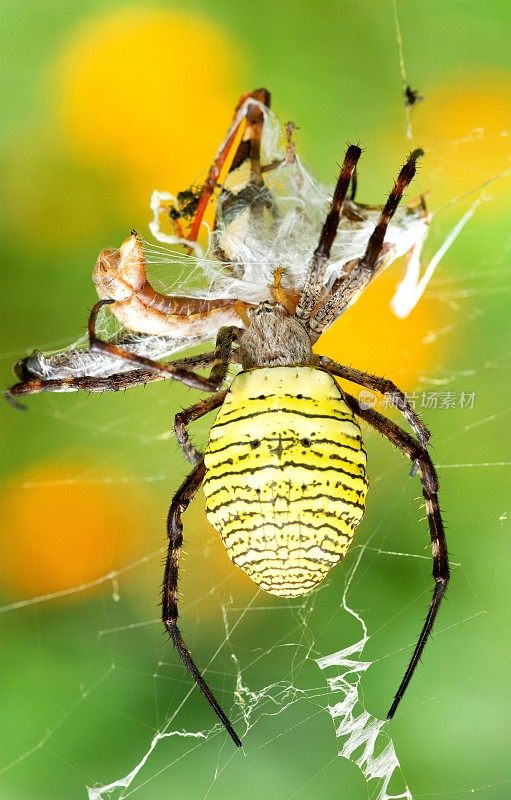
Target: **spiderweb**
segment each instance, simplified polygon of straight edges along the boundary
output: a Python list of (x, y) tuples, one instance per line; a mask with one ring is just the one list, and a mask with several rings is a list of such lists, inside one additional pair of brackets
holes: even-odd
[[(34, 642), (34, 663), (20, 665), (19, 684), (7, 686), (7, 706), (11, 690), (21, 707), (22, 731), (11, 732), (0, 771), (5, 798), (58, 796), (26, 782), (34, 763), (50, 786), (53, 769), (68, 775), (69, 791), (61, 796), (102, 800), (161, 797), (172, 791), (188, 798), (253, 797), (369, 797), (377, 799), (442, 796), (462, 798), (476, 794), (497, 800), (508, 796), (511, 779), (501, 735), (507, 724), (506, 679), (510, 657), (499, 620), (508, 601), (506, 572), (508, 515), (504, 479), (511, 462), (504, 438), (509, 412), (503, 381), (509, 374), (509, 349), (499, 327), (509, 290), (509, 237), (496, 235), (493, 250), (480, 253), (476, 237), (490, 223), (491, 191), (475, 179), (467, 201), (453, 194), (436, 215), (428, 248), (429, 264), (465, 222), (466, 251), (477, 253), (459, 278), (445, 269), (434, 274), (424, 296), (445, 309), (445, 323), (430, 329), (425, 346), (447, 336), (459, 357), (438, 363), (417, 377), (416, 406), (435, 431), (435, 454), (451, 536), (453, 588), (402, 708), (391, 726), (382, 721), (404, 669), (430, 595), (432, 579), (425, 521), (419, 521), (418, 483), (408, 479), (408, 466), (370, 431), (364, 433), (370, 454), (372, 500), (360, 537), (345, 561), (314, 594), (300, 602), (273, 601), (236, 575), (204, 517), (200, 499), (185, 517), (186, 537), (180, 607), (187, 642), (245, 744), (237, 753), (208, 710), (161, 633), (155, 601), (164, 550), (158, 520), (185, 472), (168, 428), (172, 409), (192, 403), (196, 394), (175, 385), (133, 391), (132, 396), (98, 398), (92, 412), (87, 398), (53, 396), (31, 402), (30, 415), (35, 426), (65, 426), (71, 454), (80, 457), (84, 434), (97, 445), (103, 478), (87, 463), (69, 477), (74, 485), (106, 483), (113, 498), (149, 495), (158, 512), (140, 527), (137, 552), (91, 580), (79, 581), (61, 590), (6, 603), (0, 613), (11, 658), (16, 658), (15, 624)], [(41, 653), (54, 635), (58, 608), (62, 608), (60, 623), (69, 633), (69, 645), (51, 663)], [(24, 705), (23, 686), (44, 671), (43, 703), (34, 709)], [(116, 477), (115, 461), (136, 448), (142, 463), (128, 476)], [(90, 597), (88, 610), (76, 629), (76, 605), (60, 606), (62, 598)], [(72, 669), (54, 704), (51, 685), (66, 661)], [(435, 143), (463, 161), (464, 140)], [(403, 82), (408, 83), (397, 16), (397, 57)], [(467, 131), (466, 142), (492, 146), (484, 132)], [(7, 436), (22, 438), (25, 418), (10, 422)], [(109, 743), (101, 760), (92, 745), (95, 735)], [(205, 441), (208, 419), (193, 428), (198, 442)], [(103, 436), (114, 442), (117, 456), (100, 448)], [(481, 720), (491, 720), (491, 728), (480, 735)], [(408, 132), (413, 124), (413, 108), (404, 123)], [(469, 770), (461, 754), (473, 754)], [(110, 534), (121, 541), (122, 525)], [(485, 559), (479, 555), (484, 531)]]

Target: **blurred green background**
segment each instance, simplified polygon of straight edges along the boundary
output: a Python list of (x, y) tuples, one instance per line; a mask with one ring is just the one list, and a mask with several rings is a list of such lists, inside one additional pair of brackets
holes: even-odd
[[(89, 273), (100, 248), (119, 244), (132, 227), (146, 232), (150, 191), (184, 189), (208, 166), (241, 92), (263, 85), (272, 90), (277, 115), (296, 122), (298, 151), (320, 180), (332, 184), (347, 141), (360, 142), (365, 149), (359, 172), (359, 200), (381, 203), (409, 148), (392, 2), (232, 2), (44, 2), (4, 0), (0, 8), (1, 178), (5, 196), (0, 223), (2, 263), (2, 381), (12, 383), (11, 363), (31, 350), (66, 346), (82, 333), (95, 296)], [(403, 267), (395, 264), (317, 347), (353, 365), (391, 376), (408, 391), (475, 393), (474, 408), (420, 409), (432, 431), (453, 566), (453, 581), (433, 638), (390, 730), (404, 776), (415, 797), (508, 798), (511, 790), (509, 755), (510, 584), (509, 571), (509, 218), (511, 99), (510, 5), (502, 1), (397, 2), (407, 79), (426, 99), (412, 110), (413, 144), (427, 151), (413, 191), (425, 191), (435, 215), (425, 257), (431, 256), (477, 197), (484, 200), (438, 270), (420, 306), (402, 323), (393, 318), (387, 304)], [(2, 545), (0, 797), (6, 800), (72, 800), (86, 796), (86, 786), (112, 781), (132, 769), (177, 708), (170, 730), (207, 731), (214, 722), (162, 635), (157, 616), (166, 507), (187, 468), (169, 431), (174, 411), (195, 401), (196, 393), (178, 386), (155, 385), (122, 395), (84, 396), (61, 395), (29, 397), (25, 414), (2, 406)], [(205, 739), (174, 736), (161, 741), (128, 791), (111, 797), (258, 798), (377, 798), (354, 765), (336, 757), (339, 746), (326, 707), (338, 701), (312, 659), (355, 643), (361, 631), (339, 606), (344, 582), (360, 551), (358, 547), (303, 606), (264, 597), (230, 563), (198, 500), (185, 516), (186, 549), (181, 584), (183, 626), (189, 645), (243, 737), (246, 751), (236, 753), (222, 731)], [(365, 618), (371, 638), (363, 657), (375, 662), (361, 683), (365, 707), (377, 717), (385, 714), (424, 616), (432, 585), (427, 531), (416, 481), (408, 479), (409, 466), (391, 448), (367, 432), (372, 490), (356, 543), (367, 546), (349, 593), (350, 604)], [(269, 699), (251, 697), (270, 685)], [(238, 663), (243, 681), (234, 687)]]

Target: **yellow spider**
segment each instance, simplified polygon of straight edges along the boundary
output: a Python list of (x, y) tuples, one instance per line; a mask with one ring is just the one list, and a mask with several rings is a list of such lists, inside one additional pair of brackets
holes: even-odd
[[(175, 433), (193, 468), (171, 502), (167, 527), (169, 543), (163, 586), (163, 622), (182, 660), (237, 746), (242, 743), (196, 666), (178, 627), (177, 587), (183, 513), (201, 484), (205, 491), (207, 517), (221, 535), (230, 558), (264, 590), (278, 596), (295, 597), (310, 592), (345, 554), (364, 512), (367, 491), (366, 456), (357, 419), (362, 418), (404, 452), (420, 476), (432, 542), (434, 587), (428, 613), (413, 655), (387, 715), (392, 717), (409, 683), (429, 635), (449, 579), (446, 540), (437, 497), (437, 477), (427, 449), (429, 433), (394, 383), (313, 354), (312, 347), (324, 330), (334, 322), (370, 282), (388, 256), (385, 236), (403, 194), (413, 177), (421, 150), (412, 151), (376, 220), (362, 255), (346, 264), (341, 274), (326, 281), (332, 249), (344, 213), (355, 226), (367, 208), (348, 198), (361, 148), (348, 146), (331, 204), (300, 286), (283, 288), (281, 268), (275, 263), (269, 297), (260, 302), (234, 302), (231, 298), (208, 300), (157, 294), (147, 280), (142, 246), (135, 232), (118, 251), (103, 251), (95, 268), (95, 281), (101, 296), (89, 319), (89, 350), (70, 350), (53, 357), (35, 353), (15, 366), (21, 382), (9, 389), (10, 398), (41, 391), (114, 390), (168, 377), (214, 394), (175, 416)], [(217, 214), (217, 248), (225, 254), (234, 227), (239, 235), (267, 212), (277, 216), (263, 176), (283, 163), (261, 164), (261, 133), (270, 95), (263, 89), (242, 97), (243, 126), (234, 126), (201, 189), (184, 191), (168, 212), (176, 235), (191, 245), (196, 239), (203, 213), (231, 153), (232, 158), (221, 186)], [(169, 335), (181, 325), (198, 337), (214, 317), (218, 331), (215, 352), (168, 363), (150, 357), (140, 344), (161, 324)], [(382, 393), (391, 393), (415, 433), (414, 437), (374, 410), (362, 407), (336, 384), (336, 376)], [(101, 306), (108, 304), (129, 331), (105, 343), (96, 335), (96, 318)], [(204, 454), (197, 451), (188, 437), (187, 424), (219, 408)], [(242, 365), (227, 391), (221, 389), (230, 363)], [(294, 156), (290, 135), (285, 163), (292, 164)], [(191, 219), (190, 232), (186, 237), (182, 226)], [(207, 379), (195, 370), (210, 367)], [(220, 324), (234, 317), (238, 324)]]

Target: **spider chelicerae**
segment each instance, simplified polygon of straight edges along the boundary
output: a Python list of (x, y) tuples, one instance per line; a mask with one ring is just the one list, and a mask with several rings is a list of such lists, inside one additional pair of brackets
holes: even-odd
[[(421, 150), (412, 151), (379, 213), (362, 255), (347, 262), (340, 276), (326, 280), (334, 242), (344, 216), (356, 224), (368, 207), (354, 203), (355, 169), (362, 151), (357, 145), (348, 146), (331, 203), (300, 287), (284, 287), (282, 269), (275, 263), (268, 298), (256, 303), (160, 295), (147, 283), (141, 243), (135, 231), (119, 251), (103, 251), (95, 268), (95, 280), (102, 299), (94, 306), (89, 319), (89, 348), (46, 357), (38, 352), (15, 365), (20, 382), (9, 389), (9, 399), (41, 391), (116, 390), (167, 377), (213, 394), (176, 415), (174, 427), (177, 439), (193, 468), (171, 501), (167, 524), (169, 543), (163, 583), (162, 610), (163, 623), (184, 664), (237, 746), (242, 743), (192, 658), (178, 626), (177, 593), (180, 551), (183, 539), (182, 515), (202, 484), (208, 518), (221, 535), (230, 558), (264, 590), (277, 596), (294, 597), (310, 592), (345, 554), (364, 512), (367, 487), (366, 456), (357, 419), (363, 419), (401, 450), (411, 461), (421, 480), (432, 545), (434, 588), (427, 616), (408, 666), (387, 715), (391, 719), (411, 679), (428, 638), (450, 577), (446, 541), (437, 495), (438, 479), (427, 449), (430, 434), (403, 394), (392, 382), (312, 353), (315, 342), (367, 286), (386, 258), (386, 235), (404, 192), (414, 176)], [(169, 218), (179, 239), (193, 245), (207, 202), (220, 184), (216, 228), (224, 233), (217, 240), (217, 252), (226, 255), (230, 230), (260, 219), (265, 209), (277, 217), (263, 175), (295, 160), (289, 125), (286, 158), (265, 166), (260, 162), (263, 109), (269, 105), (269, 94), (261, 89), (243, 97), (244, 128), (231, 131), (201, 188), (181, 193), (177, 205), (169, 205)], [(200, 337), (204, 320), (215, 316), (218, 321), (215, 352), (168, 362), (150, 356), (140, 342), (160, 325), (163, 312), (171, 339), (172, 325), (187, 325)], [(372, 408), (366, 408), (337, 385), (336, 377), (391, 396), (414, 432), (410, 434)], [(189, 437), (188, 424), (219, 408), (205, 452), (197, 450)], [(126, 327), (124, 334), (105, 342), (96, 332), (98, 312), (109, 305)], [(230, 364), (242, 365), (228, 389), (222, 389)], [(219, 179), (230, 149), (235, 150), (224, 180)], [(192, 235), (182, 231), (190, 216)], [(224, 325), (228, 321), (234, 313), (237, 323)], [(208, 368), (207, 378), (196, 372)]]

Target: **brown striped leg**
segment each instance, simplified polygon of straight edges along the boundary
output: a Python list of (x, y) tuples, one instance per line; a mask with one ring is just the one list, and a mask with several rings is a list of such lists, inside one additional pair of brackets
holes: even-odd
[[(8, 389), (5, 393), (5, 398), (10, 404), (19, 409), (25, 410), (25, 406), (17, 401), (16, 397), (44, 392), (64, 392), (81, 391), (100, 393), (107, 391), (119, 391), (165, 379), (167, 375), (148, 370), (136, 369), (125, 372), (100, 377), (86, 376), (46, 378), (32, 369), (31, 365), (34, 360), (34, 353), (17, 363), (15, 370), (21, 381)], [(72, 368), (74, 364), (79, 365), (85, 351), (72, 351), (68, 362), (63, 360), (63, 354), (45, 356), (45, 368), (51, 372), (52, 364), (52, 359), (55, 360), (55, 373), (64, 368)], [(197, 356), (187, 357), (171, 363), (187, 369), (203, 369), (208, 367), (215, 358), (214, 352)]]
[(427, 450), (410, 435), (388, 419), (372, 409), (362, 409), (354, 397), (345, 394), (346, 401), (353, 412), (371, 425), (404, 453), (413, 462), (417, 464), (424, 497), (432, 545), (434, 588), (427, 615), (408, 666), (387, 715), (388, 720), (393, 717), (402, 697), (408, 686), (418, 663), (430, 634), (441, 602), (447, 588), (450, 576), (446, 538), (438, 500), (438, 481), (435, 469)]
[(361, 266), (365, 269), (372, 272), (374, 270), (381, 252), (389, 223), (394, 215), (406, 189), (411, 182), (416, 172), (416, 166), (418, 159), (425, 153), (420, 149), (415, 149), (410, 155), (407, 161), (400, 171), (397, 179), (387, 201), (382, 210), (379, 221), (369, 239), (365, 253), (361, 260)]
[[(97, 337), (95, 329), (97, 314), (102, 306), (111, 304), (114, 300), (104, 299), (97, 302), (91, 312), (88, 325), (90, 348), (94, 351), (104, 352), (113, 357), (122, 359), (127, 362), (160, 374), (162, 378), (168, 377), (178, 381), (190, 387), (205, 391), (217, 391), (219, 384), (207, 378), (201, 376), (188, 369), (177, 366), (172, 363), (167, 363), (147, 358), (120, 347), (114, 343), (102, 341)], [(228, 365), (221, 358), (215, 357), (215, 375), (223, 379), (227, 371)], [(226, 352), (222, 339), (221, 352)], [(223, 332), (230, 329), (223, 328), (219, 330)], [(230, 341), (235, 341), (234, 333)], [(222, 337), (227, 338), (226, 334), (222, 332)]]
[(202, 693), (222, 723), (236, 745), (241, 748), (242, 743), (194, 662), (177, 625), (178, 609), (176, 597), (178, 588), (179, 556), (183, 538), (181, 517), (201, 484), (205, 473), (204, 461), (201, 459), (179, 488), (171, 503), (167, 523), (167, 531), (169, 539), (168, 551), (164, 575), (162, 602), (162, 618), (166, 629), (184, 664)]
[(233, 359), (233, 355), (232, 351), (234, 343), (238, 342), (243, 330), (235, 326), (224, 326), (219, 329), (217, 334), (214, 355), (214, 360), (211, 371), (207, 380), (218, 389), (222, 384), (226, 377), (229, 365)]
[(124, 373), (115, 373), (107, 377), (94, 378), (88, 376), (69, 378), (47, 379), (31, 379), (15, 384), (5, 391), (4, 396), (7, 402), (19, 410), (26, 410), (27, 406), (15, 399), (20, 396), (48, 392), (70, 392), (82, 390), (91, 393), (101, 393), (107, 391), (120, 391), (151, 382), (164, 379), (162, 375), (141, 370), (135, 370)]
[(202, 457), (202, 453), (196, 449), (190, 439), (187, 429), (188, 425), (219, 406), (223, 403), (228, 390), (218, 393), (202, 400), (196, 404), (176, 414), (174, 421), (174, 429), (176, 437), (185, 455), (192, 464), (197, 464)]
[(404, 393), (390, 380), (361, 371), (349, 366), (341, 365), (327, 357), (321, 356), (318, 361), (320, 367), (334, 375), (385, 395), (391, 395), (393, 401), (410, 425), (422, 446), (427, 447), (431, 434), (420, 418), (409, 404)]
[(370, 237), (364, 254), (356, 266), (342, 282), (337, 290), (323, 306), (311, 318), (308, 326), (311, 332), (313, 341), (317, 340), (323, 331), (333, 323), (354, 299), (360, 294), (370, 281), (376, 271), (384, 245), (384, 240), (388, 226), (394, 215), (405, 190), (415, 176), (417, 159), (424, 154), (422, 150), (416, 149), (410, 155), (407, 161), (401, 170), (387, 201), (382, 210), (377, 224)]
[(330, 209), (324, 222), (319, 241), (308, 267), (302, 292), (296, 311), (296, 317), (303, 323), (308, 320), (323, 291), (323, 282), (325, 270), (336, 235), (343, 207), (357, 162), (361, 154), (361, 150), (358, 146), (350, 145), (345, 155), (341, 170), (334, 192)]

